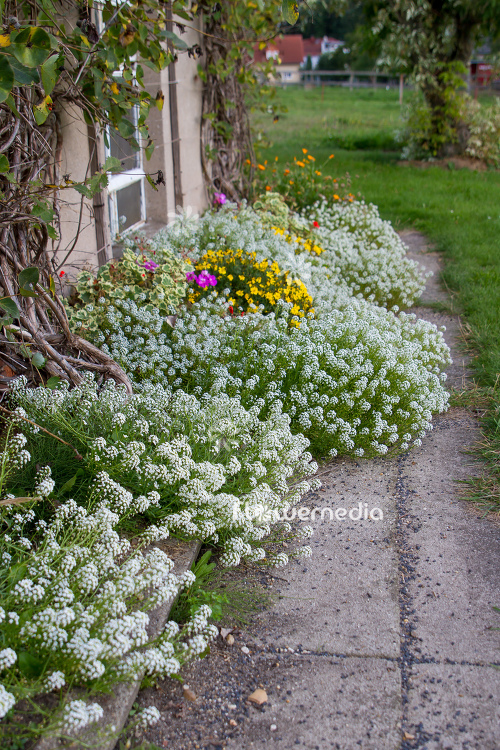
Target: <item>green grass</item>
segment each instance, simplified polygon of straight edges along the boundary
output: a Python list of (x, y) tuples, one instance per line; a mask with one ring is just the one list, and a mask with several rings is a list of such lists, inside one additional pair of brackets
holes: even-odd
[[(352, 192), (378, 205), (382, 217), (391, 221), (396, 229), (413, 228), (422, 231), (442, 254), (444, 260), (443, 281), (454, 294), (454, 300), (467, 323), (476, 381), (482, 388), (494, 389), (493, 402), (499, 405), (500, 343), (500, 173), (494, 170), (480, 171), (433, 166), (425, 168), (399, 165), (399, 151), (383, 150), (393, 139), (394, 130), (402, 125), (397, 91), (391, 90), (352, 90), (326, 87), (322, 90), (285, 89), (277, 92), (278, 102), (289, 109), (275, 124), (262, 113), (254, 115), (254, 125), (263, 129), (269, 145), (257, 148), (260, 161), (278, 156), (280, 163), (301, 155), (301, 149), (306, 148), (321, 162), (327, 161), (322, 171), (339, 177), (348, 172), (352, 181)], [(490, 468), (488, 476), (500, 480), (500, 428), (497, 413), (492, 405), (481, 451)], [(488, 491), (494, 506), (500, 510), (500, 492), (490, 487)], [(348, 149), (334, 146), (335, 142), (348, 145)], [(328, 155), (334, 151), (336, 157), (328, 162)]]
[[(353, 90), (325, 87), (322, 100), (321, 90), (286, 89), (277, 92), (278, 101), (289, 108), (276, 123), (261, 113), (254, 115), (254, 124), (264, 130), (270, 145), (257, 150), (261, 160), (279, 156), (280, 163), (301, 155), (301, 148), (306, 148), (322, 163), (333, 151), (336, 157), (325, 164), (323, 171), (340, 177), (347, 172), (351, 175), (353, 192), (378, 205), (382, 217), (390, 220), (396, 228), (415, 228), (425, 233), (445, 258), (443, 279), (449, 288), (457, 293), (461, 308), (470, 327), (472, 342), (476, 348), (476, 377), (482, 385), (494, 385), (500, 370), (500, 178), (498, 171), (477, 172), (466, 169), (448, 169), (437, 166), (426, 168), (398, 165), (399, 152), (371, 148), (350, 150), (332, 148), (332, 128), (324, 125), (337, 119), (352, 119), (354, 137), (369, 142), (372, 132), (379, 139), (389, 140), (392, 129), (400, 125), (398, 95), (394, 90)], [(348, 137), (343, 126), (342, 137)]]

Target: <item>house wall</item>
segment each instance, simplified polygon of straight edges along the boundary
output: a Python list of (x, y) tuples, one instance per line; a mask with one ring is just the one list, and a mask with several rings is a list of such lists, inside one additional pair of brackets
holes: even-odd
[(301, 78), (299, 68), (299, 64), (280, 64), (276, 69), (282, 80), (291, 83), (300, 83)]
[[(181, 52), (174, 66), (157, 74), (145, 67), (145, 86), (154, 97), (160, 88), (165, 96), (163, 110), (152, 109), (148, 122), (155, 149), (149, 162), (144, 159), (144, 172), (153, 174), (162, 170), (166, 185), (158, 185), (157, 192), (145, 181), (146, 223), (141, 227), (150, 235), (167, 224), (177, 210), (178, 203), (186, 210), (197, 213), (209, 205), (201, 167), (200, 136), (202, 101), (202, 83), (197, 74), (197, 61)], [(58, 256), (61, 262), (80, 228), (80, 235), (74, 249), (64, 267), (68, 281), (73, 280), (82, 268), (96, 270), (100, 264), (116, 254), (110, 232), (107, 196), (105, 192), (92, 201), (81, 201), (81, 196), (72, 189), (61, 193), (61, 241)], [(61, 117), (63, 144), (60, 163), (60, 175), (70, 174), (72, 180), (79, 181), (86, 177), (92, 149), (87, 126), (77, 108), (69, 108)], [(174, 85), (177, 93), (177, 118), (178, 122), (180, 167), (178, 174), (181, 189), (180, 200), (176, 200), (174, 185), (173, 129), (170, 99)], [(182, 37), (189, 46), (200, 42), (200, 36), (195, 29), (190, 29)], [(98, 163), (104, 163), (104, 148), (101, 137), (98, 144)], [(93, 202), (104, 207), (94, 209)], [(96, 217), (101, 223), (96, 229)]]

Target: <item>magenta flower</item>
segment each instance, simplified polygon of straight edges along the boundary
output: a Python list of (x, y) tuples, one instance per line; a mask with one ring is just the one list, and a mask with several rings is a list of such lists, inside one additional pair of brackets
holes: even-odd
[(159, 266), (160, 265), (154, 262), (155, 261), (150, 260), (143, 264), (143, 268), (148, 271), (154, 273), (155, 271)]
[(214, 203), (217, 205), (223, 205), (227, 202), (227, 198), (225, 194), (223, 193), (215, 192), (214, 197)]
[(195, 273), (193, 272), (190, 272), (186, 273), (186, 281), (193, 281), (197, 282), (197, 277)]
[(215, 276), (211, 274), (204, 268), (200, 273), (197, 279), (195, 279), (197, 283), (200, 287), (204, 288), (210, 285), (214, 287), (217, 283), (217, 280)]

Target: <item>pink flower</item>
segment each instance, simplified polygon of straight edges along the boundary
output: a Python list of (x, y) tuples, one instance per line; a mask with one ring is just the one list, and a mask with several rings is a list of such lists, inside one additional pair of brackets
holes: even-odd
[(214, 287), (217, 283), (217, 280), (215, 276), (211, 274), (204, 268), (200, 273), (197, 279), (195, 279), (196, 283), (201, 287), (204, 288), (210, 285)]
[(223, 205), (227, 202), (227, 198), (225, 194), (223, 193), (215, 192), (214, 195), (214, 203), (217, 205)]
[(146, 262), (145, 262), (142, 267), (146, 270), (153, 273), (159, 266), (160, 265), (151, 260), (150, 260)]

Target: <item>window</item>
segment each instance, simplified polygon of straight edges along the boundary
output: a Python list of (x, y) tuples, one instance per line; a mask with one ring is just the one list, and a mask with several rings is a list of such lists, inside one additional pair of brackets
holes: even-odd
[[(142, 163), (142, 151), (134, 149), (132, 145), (115, 131), (109, 131), (109, 147), (106, 154), (119, 159), (123, 168), (122, 172), (109, 176), (108, 193), (110, 224), (112, 240), (118, 234), (122, 234), (145, 222), (146, 216), (144, 188), (145, 175)], [(137, 109), (133, 108), (130, 118), (135, 127), (137, 123)], [(136, 129), (136, 138), (139, 143), (139, 134)]]

